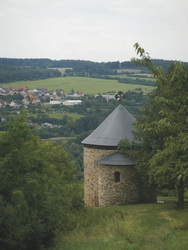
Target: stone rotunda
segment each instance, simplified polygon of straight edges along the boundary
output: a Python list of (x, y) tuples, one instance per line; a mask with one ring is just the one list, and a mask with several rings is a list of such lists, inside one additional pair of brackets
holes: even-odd
[(135, 168), (136, 160), (130, 159), (117, 150), (118, 143), (123, 139), (127, 138), (131, 142), (133, 139), (132, 131), (134, 130), (133, 125), (136, 120), (121, 104), (91, 133), (91, 134), (82, 141), (84, 148), (84, 182), (85, 206), (100, 207), (116, 205), (120, 205), (143, 202), (154, 202), (156, 198), (155, 192), (151, 192), (145, 188), (144, 189), (139, 176)]

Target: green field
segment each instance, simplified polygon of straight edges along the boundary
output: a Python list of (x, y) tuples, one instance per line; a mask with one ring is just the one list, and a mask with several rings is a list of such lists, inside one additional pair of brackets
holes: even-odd
[(74, 121), (83, 117), (84, 117), (84, 115), (71, 113), (47, 113), (49, 117), (50, 118), (61, 119), (65, 116), (67, 116), (67, 117), (72, 119)]
[[(151, 91), (154, 87), (142, 85), (135, 85), (119, 83), (118, 82), (117, 80), (109, 80), (92, 78), (82, 77), (60, 77), (58, 78), (52, 78), (43, 80), (31, 81), (20, 81), (7, 84), (6, 85), (11, 87), (18, 86), (26, 86), (30, 89), (39, 88), (46, 88), (49, 90), (63, 89), (65, 93), (66, 92), (70, 93), (73, 88), (75, 92), (77, 91), (81, 91), (85, 93), (86, 94), (94, 94), (112, 92), (116, 92), (120, 90), (123, 91), (128, 91), (128, 90), (132, 91), (137, 88), (140, 88), (145, 92)], [(0, 85), (1, 87), (3, 84)]]
[[(64, 116), (66, 116), (71, 119), (72, 119), (73, 122), (83, 117), (84, 117), (84, 115), (71, 113), (60, 113), (58, 112), (54, 113), (46, 112), (46, 114), (47, 114), (49, 118), (62, 119), (63, 119)], [(37, 114), (30, 114), (31, 116), (36, 117), (37, 117)]]
[(97, 208), (87, 208), (85, 213), (81, 216), (77, 226), (73, 231), (64, 236), (60, 234), (56, 240), (55, 247), (49, 249), (52, 250), (127, 250), (188, 250), (188, 208), (186, 208), (182, 211), (178, 211), (175, 204), (138, 204), (136, 205), (131, 205), (115, 207)]

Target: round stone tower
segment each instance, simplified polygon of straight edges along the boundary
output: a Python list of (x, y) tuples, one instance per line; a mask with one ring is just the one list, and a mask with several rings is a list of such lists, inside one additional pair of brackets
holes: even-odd
[(135, 167), (136, 161), (129, 158), (117, 151), (117, 147), (120, 140), (127, 138), (131, 142), (133, 139), (132, 131), (134, 130), (133, 125), (136, 120), (121, 104), (91, 133), (91, 134), (82, 141), (84, 148), (84, 183), (85, 205), (94, 207), (103, 206), (120, 205), (140, 202), (141, 196), (140, 179)]

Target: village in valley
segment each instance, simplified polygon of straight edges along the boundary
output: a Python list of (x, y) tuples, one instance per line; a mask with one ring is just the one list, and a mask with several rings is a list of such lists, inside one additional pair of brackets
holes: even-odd
[[(92, 122), (93, 125), (90, 124), (93, 117), (88, 118), (87, 116), (83, 118), (88, 112), (91, 113), (102, 104), (104, 108), (105, 103), (107, 104), (109, 100), (115, 101), (114, 94), (100, 94), (89, 96), (83, 92), (79, 91), (75, 92), (73, 88), (70, 93), (64, 92), (61, 88), (54, 90), (49, 90), (45, 88), (38, 88), (30, 89), (26, 86), (22, 86), (10, 87), (5, 85), (0, 87), (0, 125), (4, 125), (9, 118), (10, 114), (18, 115), (23, 110), (28, 110), (28, 117), (27, 122), (29, 126), (33, 128), (37, 128), (40, 138), (58, 137), (64, 136), (62, 137), (72, 136), (75, 132), (75, 131), (79, 130), (79, 133), (86, 128), (85, 127), (89, 123), (89, 128), (93, 129), (94, 124), (99, 121), (95, 113), (95, 122)], [(85, 122), (84, 125), (77, 125), (76, 120), (81, 118), (85, 120), (90, 119), (90, 122)], [(88, 100), (92, 108), (88, 108)], [(110, 107), (108, 104), (107, 111)], [(76, 126), (78, 128), (73, 128)]]
[(20, 100), (12, 100), (11, 102), (5, 101), (0, 98), (0, 109), (1, 107), (5, 107), (8, 105), (12, 107), (18, 108), (23, 105), (26, 106), (30, 104), (44, 103), (55, 104), (71, 105), (76, 104), (80, 104), (81, 101), (79, 100), (72, 102), (67, 102), (67, 97), (74, 98), (79, 98), (85, 95), (84, 94), (83, 92), (78, 92), (74, 93), (73, 89), (71, 94), (65, 93), (62, 89), (52, 90), (48, 90), (45, 88), (36, 88), (32, 90), (27, 88), (27, 86), (12, 87), (12, 88), (7, 86), (3, 86), (1, 87), (0, 88), (0, 95), (3, 96), (9, 96), (20, 95)]
[[(72, 93), (67, 93), (62, 90), (63, 89), (51, 90), (47, 90), (46, 88), (42, 88), (28, 89), (28, 86), (9, 87), (5, 85), (0, 87), (0, 109), (5, 108), (13, 108), (18, 111), (14, 112), (11, 112), (16, 114), (20, 113), (19, 110), (21, 108), (27, 109), (29, 105), (36, 104), (40, 104), (42, 103), (46, 105), (50, 104), (51, 105), (59, 104), (71, 106), (72, 105), (76, 105), (81, 104), (82, 101), (80, 99), (84, 96), (84, 92), (75, 92), (72, 89)], [(0, 117), (0, 122), (4, 122), (7, 120), (1, 114)]]

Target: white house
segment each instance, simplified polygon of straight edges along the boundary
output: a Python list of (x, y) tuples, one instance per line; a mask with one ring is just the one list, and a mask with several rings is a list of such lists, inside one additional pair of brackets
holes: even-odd
[(82, 103), (82, 101), (80, 100), (65, 100), (67, 101), (63, 101), (63, 105), (78, 105)]
[(15, 101), (12, 101), (9, 105), (12, 107), (18, 108), (22, 105), (21, 101), (13, 100)]
[(61, 104), (63, 102), (60, 100), (50, 100), (50, 104)]

